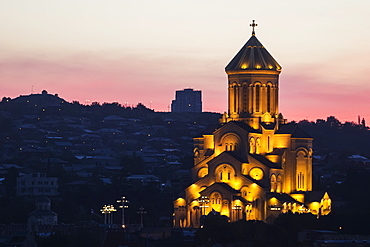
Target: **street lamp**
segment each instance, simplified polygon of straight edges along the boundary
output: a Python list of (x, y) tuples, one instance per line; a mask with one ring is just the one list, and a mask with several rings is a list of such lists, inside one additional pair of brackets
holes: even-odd
[(104, 205), (102, 209), (100, 209), (100, 210), (104, 216), (104, 224), (107, 224), (107, 215), (109, 211), (108, 210), (107, 205)]
[(204, 216), (206, 212), (206, 208), (208, 208), (209, 198), (206, 196), (201, 196), (198, 200), (198, 201), (200, 205), (199, 207), (201, 208), (201, 217), (203, 214)]
[(141, 207), (140, 205), (139, 211), (136, 213), (140, 214), (141, 222), (141, 228), (143, 228), (143, 214), (146, 214), (147, 213), (142, 205)]
[(117, 203), (121, 203), (122, 204), (118, 207), (122, 209), (122, 228), (123, 228), (127, 227), (125, 226), (124, 213), (124, 209), (129, 207), (127, 206), (129, 205), (124, 205), (130, 201), (126, 200), (125, 196), (122, 196), (120, 200), (119, 198), (117, 201)]
[[(113, 222), (113, 218), (111, 213), (117, 211), (114, 207), (113, 205), (104, 205), (102, 209), (99, 210), (105, 215), (104, 216), (104, 224), (112, 224)], [(108, 223), (107, 221), (108, 218)]]

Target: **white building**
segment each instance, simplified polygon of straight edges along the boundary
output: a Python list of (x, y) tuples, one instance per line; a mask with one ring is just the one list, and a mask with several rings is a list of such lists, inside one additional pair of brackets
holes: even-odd
[(58, 193), (58, 181), (56, 177), (46, 177), (46, 175), (47, 174), (38, 172), (39, 173), (33, 173), (22, 176), (17, 178), (17, 196), (56, 196)]

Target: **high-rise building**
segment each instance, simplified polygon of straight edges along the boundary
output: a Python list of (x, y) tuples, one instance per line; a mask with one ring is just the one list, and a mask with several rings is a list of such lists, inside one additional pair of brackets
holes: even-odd
[(189, 88), (189, 89), (180, 90), (176, 92), (175, 100), (172, 101), (171, 108), (171, 112), (202, 112), (202, 106), (201, 91), (199, 90), (195, 91), (195, 90)]
[(287, 122), (279, 112), (278, 103), (279, 76), (282, 68), (255, 36), (254, 28), (257, 24), (251, 23), (253, 29), (252, 36), (225, 68), (228, 78), (228, 112), (223, 114), (219, 126), (194, 138), (194, 165), (191, 170), (193, 182), (189, 187), (185, 189), (185, 193), (174, 202), (174, 227), (200, 227), (202, 216), (214, 212), (218, 212), (222, 215), (228, 217), (229, 221), (246, 220), (261, 220), (270, 222), (280, 214), (288, 212), (299, 213), (311, 213), (318, 216), (330, 214), (331, 210), (331, 200), (327, 192), (312, 191), (312, 138), (295, 124)]

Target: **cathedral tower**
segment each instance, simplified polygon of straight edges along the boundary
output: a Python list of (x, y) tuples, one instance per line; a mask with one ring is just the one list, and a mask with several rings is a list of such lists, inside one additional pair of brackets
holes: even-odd
[(251, 25), (253, 29), (251, 37), (226, 67), (225, 70), (228, 76), (228, 114), (225, 119), (227, 121), (244, 121), (254, 128), (258, 128), (260, 122), (275, 122), (279, 115), (278, 102), (279, 76), (282, 68), (256, 37), (254, 29), (257, 25), (253, 22)]

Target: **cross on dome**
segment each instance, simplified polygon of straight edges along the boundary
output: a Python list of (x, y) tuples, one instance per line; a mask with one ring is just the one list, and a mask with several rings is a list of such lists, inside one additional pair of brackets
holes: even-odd
[(249, 25), (252, 27), (252, 36), (255, 36), (255, 27), (259, 25), (255, 23), (255, 20), (252, 20), (252, 24)]

